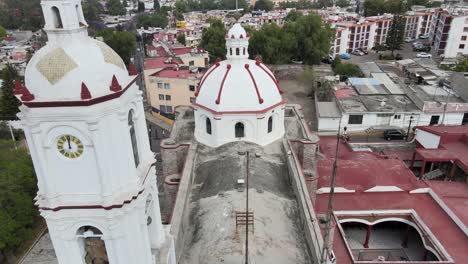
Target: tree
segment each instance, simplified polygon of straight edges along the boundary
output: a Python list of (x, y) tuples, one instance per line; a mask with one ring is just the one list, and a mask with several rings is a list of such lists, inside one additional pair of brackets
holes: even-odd
[(292, 21), (292, 22), (296, 21), (299, 17), (303, 16), (302, 12), (294, 10), (290, 11), (287, 15), (285, 19), (285, 21)]
[(120, 15), (125, 15), (126, 13), (126, 11), (120, 0), (108, 0), (107, 4), (106, 5), (109, 15), (115, 16)]
[(96, 0), (88, 0), (82, 3), (84, 18), (85, 16), (86, 21), (90, 22), (95, 21), (101, 21), (101, 19), (99, 15), (103, 13), (104, 9), (102, 5)]
[(152, 27), (156, 27), (165, 28), (166, 27), (168, 23), (168, 19), (166, 15), (162, 12), (158, 12), (151, 15), (148, 15), (144, 14), (139, 16), (137, 22), (137, 27), (139, 28), (143, 27), (145, 28)]
[(0, 24), (5, 28), (12, 29), (16, 29), (29, 30), (36, 31), (42, 27), (43, 23), (43, 18), (40, 4), (40, 0), (24, 0), (20, 1), (16, 0), (2, 0), (0, 6)]
[(210, 27), (203, 30), (202, 39), (199, 46), (209, 52), (210, 60), (212, 62), (216, 60), (216, 58), (225, 58), (226, 48), (225, 39), (226, 31), (223, 24), (221, 20), (215, 19), (210, 25)]
[(335, 74), (342, 76), (346, 78), (353, 77), (362, 77), (364, 76), (359, 66), (351, 63), (341, 63), (341, 61), (339, 58), (335, 58), (335, 59), (332, 63), (332, 68)]
[(287, 32), (274, 23), (270, 23), (265, 25), (258, 31), (252, 33), (249, 43), (249, 53), (252, 57), (261, 56), (264, 62), (270, 64), (279, 64), (290, 63), (294, 57), (294, 53), (297, 48), (297, 40), (295, 34), (292, 32)]
[(324, 8), (333, 6), (333, 1), (331, 0), (318, 0), (314, 3), (316, 9), (317, 8)]
[(160, 10), (160, 4), (158, 0), (154, 0), (153, 7), (153, 8), (155, 12), (159, 12)]
[(271, 1), (269, 0), (258, 0), (255, 2), (254, 9), (256, 10), (260, 10), (269, 11), (273, 9), (274, 5), (275, 4)]
[(298, 78), (297, 78), (300, 84), (310, 89), (310, 93), (312, 96), (315, 92), (317, 87), (317, 76), (312, 67), (308, 67), (306, 66), (304, 70), (299, 74)]
[(402, 44), (403, 44), (404, 38), (404, 33), (405, 21), (404, 17), (398, 15), (394, 16), (393, 20), (387, 35), (386, 44), (391, 53), (393, 57), (394, 51), (394, 50), (399, 49), (400, 49)]
[(0, 41), (2, 41), (7, 35), (7, 33), (5, 29), (1, 26), (0, 27)]
[(457, 72), (468, 72), (468, 59), (464, 59), (458, 63), (454, 68), (453, 70)]
[(183, 13), (187, 11), (187, 3), (182, 1), (178, 1), (174, 4), (175, 10), (176, 11), (180, 13)]
[(181, 33), (183, 34), (179, 34), (177, 37), (177, 41), (183, 45), (185, 46), (186, 44), (186, 38), (185, 34)]
[(137, 12), (141, 13), (145, 11), (145, 6), (144, 2), (140, 2), (139, 0), (138, 5)]
[(128, 2), (125, 0), (123, 0), (122, 4), (124, 7), (128, 7)]
[(2, 94), (0, 100), (0, 119), (10, 120), (16, 119), (16, 115), (19, 111), (18, 106), (19, 108), (20, 103), (15, 96), (13, 92), (14, 92), (15, 80), (19, 77), (16, 70), (12, 65), (7, 65), (2, 72), (2, 76), (3, 82), (1, 92), (2, 90)]
[[(386, 13), (398, 14), (406, 12), (415, 2), (408, 1), (406, 5), (402, 0), (366, 0), (364, 3), (364, 16), (373, 16)], [(414, 0), (417, 1), (426, 1), (424, 0)]]
[(11, 253), (25, 240), (30, 238), (32, 229), (34, 222), (34, 218), (38, 215), (33, 203), (33, 199), (36, 193), (36, 179), (30, 157), (25, 149), (14, 150), (10, 141), (0, 140), (0, 209), (0, 247), (0, 252), (7, 254)]
[(336, 5), (343, 8), (344, 7), (348, 7), (350, 4), (348, 0), (338, 0), (336, 3)]
[(136, 38), (134, 34), (130, 32), (126, 31), (118, 31), (108, 28), (110, 29), (101, 30), (96, 34), (103, 37), (105, 43), (111, 47), (123, 60), (127, 64), (129, 64), (131, 58), (134, 54), (136, 47)]

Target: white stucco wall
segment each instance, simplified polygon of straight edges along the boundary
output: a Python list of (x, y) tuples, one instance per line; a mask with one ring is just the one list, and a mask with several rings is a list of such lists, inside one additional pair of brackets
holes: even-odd
[[(263, 146), (283, 137), (285, 131), (284, 128), (284, 104), (277, 107), (264, 113), (224, 114), (215, 114), (207, 110), (197, 107), (195, 109), (195, 137), (199, 142), (212, 147), (216, 147), (230, 142), (241, 141), (249, 141)], [(244, 124), (245, 137), (241, 138), (235, 138), (235, 125), (239, 122)], [(209, 118), (211, 122), (212, 131), (211, 135), (206, 132), (206, 118)], [(268, 121), (269, 117), (273, 117), (273, 123), (272, 132), (268, 133)]]
[[(461, 125), (463, 119), (464, 113), (446, 113), (444, 119), (443, 124), (448, 125)], [(418, 125), (421, 126), (429, 125), (432, 116), (440, 116), (438, 124), (442, 124), (443, 113), (422, 113), (419, 120)]]
[(420, 129), (417, 129), (416, 132), (416, 139), (424, 148), (429, 149), (437, 149), (439, 145), (440, 141), (440, 136), (430, 133)]
[[(457, 57), (458, 54), (468, 54), (468, 40), (462, 41), (461, 38), (463, 36), (468, 36), (468, 32), (464, 32), (464, 27), (468, 27), (468, 16), (459, 16), (461, 17), (456, 17), (452, 20), (447, 41), (446, 46), (444, 51), (444, 55), (446, 58)], [(460, 44), (466, 44), (463, 49), (458, 48)]]

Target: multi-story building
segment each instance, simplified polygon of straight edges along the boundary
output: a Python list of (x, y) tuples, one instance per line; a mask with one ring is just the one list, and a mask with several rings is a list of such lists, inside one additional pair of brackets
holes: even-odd
[(461, 55), (468, 55), (468, 8), (458, 8), (451, 10), (438, 10), (432, 20), (432, 27), (430, 33), (430, 38), (435, 51), (438, 56), (449, 58), (457, 57)]

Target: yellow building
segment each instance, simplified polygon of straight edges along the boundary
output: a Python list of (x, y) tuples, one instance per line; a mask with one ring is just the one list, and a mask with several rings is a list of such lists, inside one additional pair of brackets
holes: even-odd
[(203, 74), (197, 67), (181, 66), (166, 67), (146, 76), (147, 80), (146, 88), (153, 115), (169, 123), (171, 123), (174, 117), (174, 111), (175, 107), (183, 105), (190, 105), (195, 99), (195, 92), (199, 82)]

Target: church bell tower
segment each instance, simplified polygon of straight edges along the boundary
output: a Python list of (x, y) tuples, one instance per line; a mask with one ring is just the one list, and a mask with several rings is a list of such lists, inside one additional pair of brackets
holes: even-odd
[(24, 130), (38, 180), (38, 193), (35, 202), (46, 221), (59, 264), (105, 263), (116, 264), (138, 263), (145, 264), (154, 263), (152, 250), (161, 246), (165, 239), (164, 231), (161, 220), (156, 178), (154, 153), (150, 150), (141, 92), (135, 83), (136, 77), (129, 74), (123, 61), (109, 46), (87, 36), (87, 24), (84, 18), (80, 0), (42, 0), (41, 4), (46, 24), (44, 28), (48, 36), (48, 43), (33, 56), (26, 69), (24, 84), (17, 83), (15, 93), (22, 102), (19, 115)]

